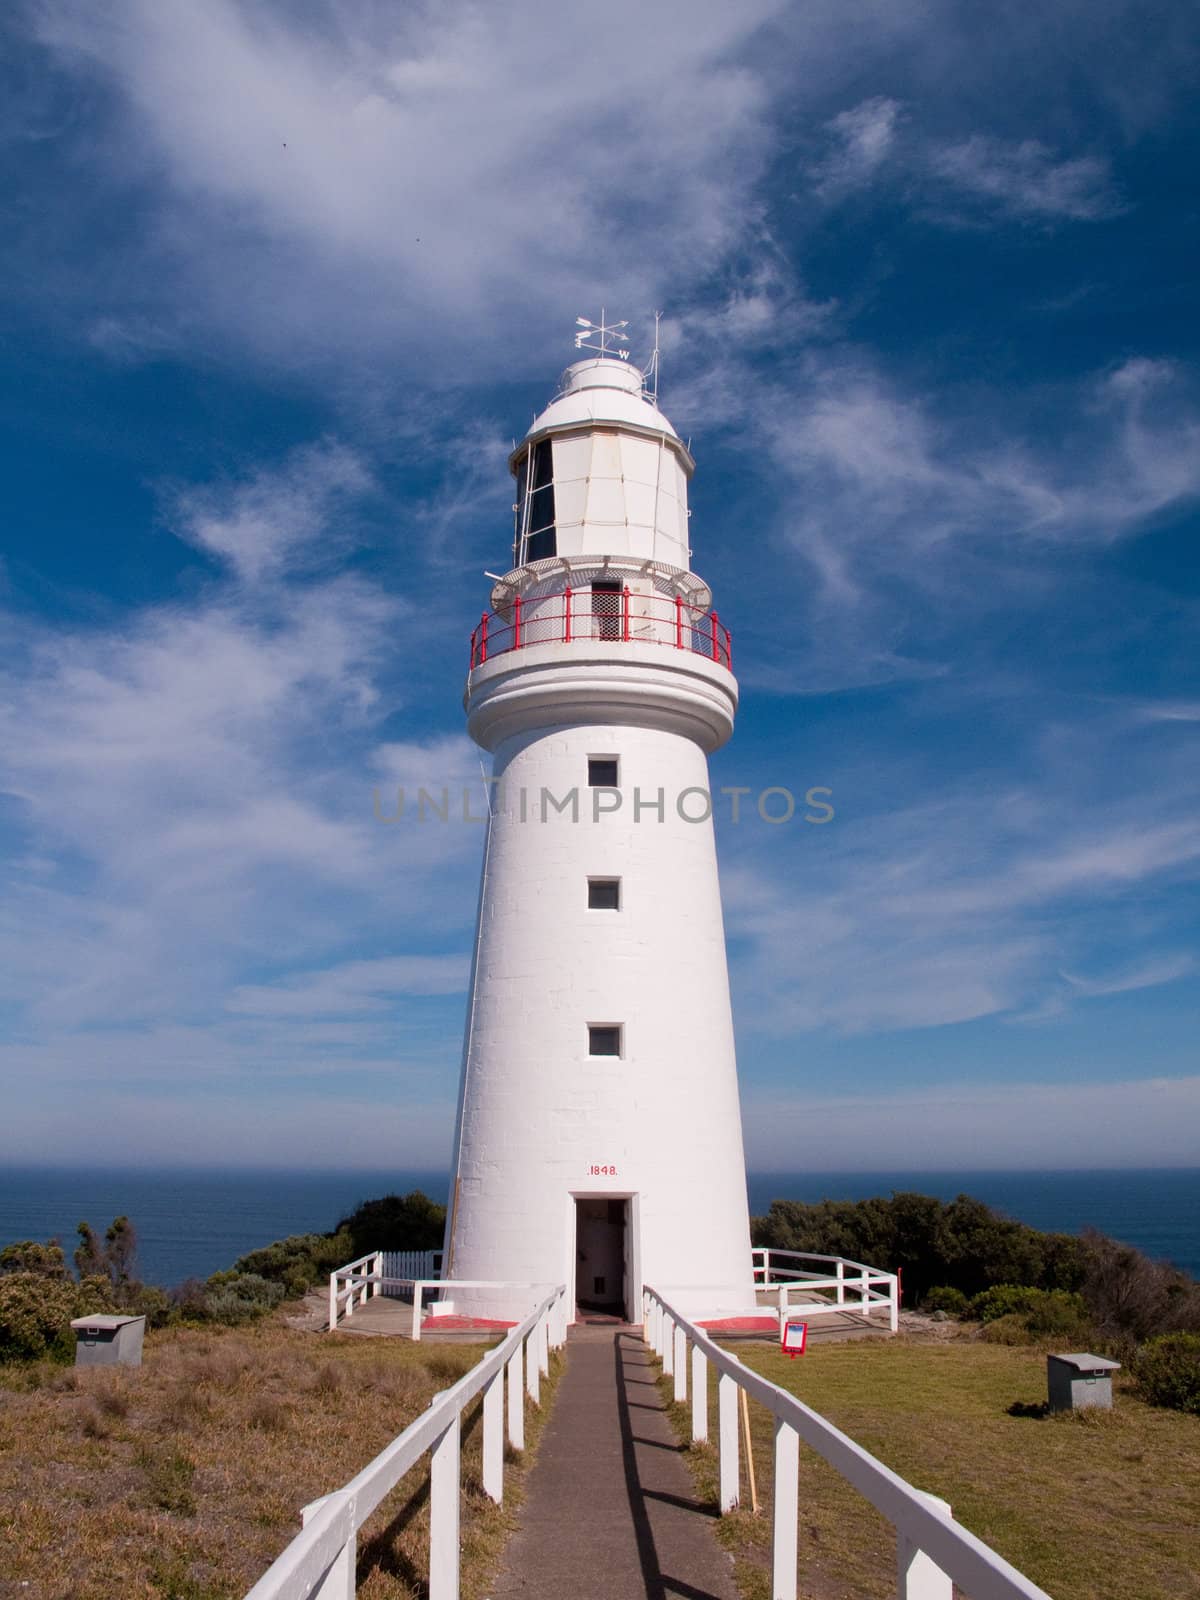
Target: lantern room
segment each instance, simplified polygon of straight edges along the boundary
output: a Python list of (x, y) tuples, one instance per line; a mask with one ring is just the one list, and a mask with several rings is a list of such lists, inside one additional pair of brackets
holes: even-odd
[(513, 558), (514, 569), (553, 558), (570, 562), (579, 557), (626, 557), (684, 571), (689, 569), (687, 483), (695, 466), (689, 452), (644, 387), (642, 372), (626, 363), (604, 355), (569, 366), (558, 394), (536, 420), (509, 460), (517, 485)]

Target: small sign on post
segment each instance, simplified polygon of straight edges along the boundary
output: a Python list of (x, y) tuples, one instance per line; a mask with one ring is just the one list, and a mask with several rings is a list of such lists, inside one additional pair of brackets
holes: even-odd
[(781, 1339), (781, 1347), (792, 1359), (805, 1354), (808, 1326), (806, 1322), (788, 1320), (783, 1323)]

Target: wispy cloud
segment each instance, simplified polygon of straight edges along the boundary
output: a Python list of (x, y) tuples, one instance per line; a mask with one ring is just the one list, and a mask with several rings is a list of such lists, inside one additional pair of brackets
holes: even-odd
[(837, 198), (871, 181), (893, 151), (902, 110), (899, 101), (877, 95), (838, 113), (823, 126), (829, 146), (812, 165), (809, 176), (814, 189), (823, 198)]
[(960, 1081), (931, 1090), (904, 1090), (856, 1095), (812, 1093), (801, 1080), (784, 1095), (750, 1095), (743, 1117), (750, 1162), (763, 1168), (794, 1169), (800, 1149), (811, 1153), (818, 1170), (894, 1170), (899, 1163), (916, 1170), (953, 1171), (999, 1167), (1041, 1169), (1191, 1165), (1195, 1159), (1194, 1129), (1200, 1122), (1200, 1077), (1131, 1080), (1089, 1085), (1085, 1094), (1074, 1084), (1016, 1081), (1003, 1084)]
[[(966, 791), (854, 821), (843, 811), (819, 841), (772, 839), (769, 847), (743, 844), (723, 879), (744, 1026), (778, 1035), (822, 1029), (851, 1034), (941, 1026), (999, 1014), (1033, 1017), (1058, 1014), (1070, 1004), (1174, 981), (1192, 969), (1181, 951), (1160, 948), (1167, 935), (1161, 922), (1118, 917), (1116, 907), (1194, 878), (1200, 866), (1195, 783), (1165, 781), (1150, 800), (1112, 775), (1112, 751), (1103, 757), (1105, 815), (1067, 791), (1072, 780), (1026, 751), (1025, 759), (1041, 781), (1041, 790), (1008, 788), (983, 797)], [(1111, 949), (1106, 932), (1115, 917), (1124, 934)], [(1069, 977), (1063, 970), (1103, 972), (1095, 978)], [(853, 778), (847, 778), (843, 793), (854, 796)]]
[(977, 133), (964, 140), (928, 150), (927, 158), (929, 174), (952, 193), (1022, 221), (1096, 221), (1118, 215), (1124, 206), (1112, 181), (1108, 161), (1098, 156), (1060, 157), (1039, 140), (1006, 141)]
[(259, 1016), (337, 1016), (386, 1011), (394, 1007), (398, 996), (458, 994), (465, 990), (469, 965), (464, 955), (442, 956), (411, 955), (344, 963), (321, 971), (297, 975), (278, 985), (240, 985), (233, 991), (226, 1005), (231, 1012)]
[(260, 468), (251, 478), (226, 485), (179, 489), (169, 500), (170, 523), (181, 537), (228, 563), (243, 579), (253, 582), (272, 575), (299, 556), (309, 556), (318, 545), (326, 557), (346, 540), (332, 518), (336, 509), (371, 489), (371, 476), (359, 454), (338, 441), (328, 440), (298, 449), (282, 467)]
[[(582, 40), (575, 14), (521, 3), (501, 13), (464, 4), (354, 12), (323, 2), (305, 12), (219, 0), (201, 6), (163, 7), (148, 0), (120, 0), (102, 14), (76, 0), (48, 0), (36, 10), (39, 37), (61, 67), (106, 80), (113, 90), (111, 125), (104, 140), (88, 140), (80, 153), (105, 180), (138, 187), (151, 216), (131, 282), (111, 278), (112, 300), (97, 323), (124, 353), (130, 288), (143, 318), (200, 320), (241, 346), (286, 361), (418, 348), (428, 356), (503, 323), (511, 329), (510, 369), (526, 329), (544, 340), (547, 305), (565, 319), (599, 300), (649, 308), (670, 278), (693, 280), (721, 260), (756, 207), (749, 179), (768, 155), (766, 85), (745, 54), (755, 32), (781, 10), (777, 0), (757, 0), (732, 10), (711, 0), (650, 8), (622, 0), (607, 9), (601, 36)], [(627, 249), (629, 215), (638, 215), (638, 249)], [(530, 282), (538, 282), (536, 320), (530, 316)]]

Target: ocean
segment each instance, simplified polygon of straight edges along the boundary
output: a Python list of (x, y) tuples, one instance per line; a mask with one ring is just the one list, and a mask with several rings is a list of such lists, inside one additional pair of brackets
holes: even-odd
[[(138, 1268), (145, 1281), (170, 1285), (227, 1267), (241, 1254), (289, 1234), (329, 1230), (362, 1199), (419, 1188), (444, 1203), (449, 1183), (445, 1172), (390, 1170), (358, 1173), (71, 1170), (30, 1168), (0, 1173), (0, 1246), (21, 1239), (59, 1238), (70, 1255), (80, 1219), (102, 1231), (117, 1214), (129, 1215), (138, 1231)], [(964, 1192), (1036, 1228), (1073, 1232), (1090, 1225), (1200, 1277), (1200, 1168), (1126, 1171), (979, 1172), (753, 1173), (748, 1180), (751, 1211), (762, 1214), (773, 1199), (857, 1199), (901, 1190), (931, 1194), (946, 1200)]]

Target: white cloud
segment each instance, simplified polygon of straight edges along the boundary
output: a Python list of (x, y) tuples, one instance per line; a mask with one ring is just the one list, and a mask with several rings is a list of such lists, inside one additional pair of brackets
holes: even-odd
[(1036, 138), (1013, 142), (978, 134), (961, 141), (929, 149), (926, 156), (929, 173), (951, 192), (1024, 221), (1098, 221), (1118, 214), (1124, 208), (1113, 186), (1107, 161), (1093, 155), (1061, 159)]
[(274, 574), (319, 544), (325, 554), (346, 537), (332, 522), (333, 514), (349, 500), (370, 490), (372, 479), (359, 454), (337, 441), (328, 440), (296, 450), (282, 467), (259, 470), (252, 478), (223, 487), (186, 488), (175, 493), (170, 508), (172, 525), (183, 538), (227, 562), (242, 578), (253, 582)]
[(902, 110), (899, 101), (877, 95), (837, 114), (824, 125), (831, 146), (809, 171), (816, 192), (825, 198), (835, 198), (870, 182), (893, 151)]
[(812, 1094), (801, 1081), (785, 1094), (749, 1094), (743, 1117), (749, 1164), (766, 1169), (793, 1170), (802, 1161), (809, 1170), (893, 1170), (899, 1165), (916, 1170), (973, 1170), (996, 1167), (1043, 1169), (1193, 1165), (1195, 1160), (1195, 1128), (1200, 1125), (1200, 1077), (1159, 1078), (1086, 1085), (1035, 1082), (983, 1083), (958, 1082), (935, 1089), (837, 1095)]
[(396, 996), (462, 994), (466, 989), (469, 963), (464, 955), (438, 956), (408, 955), (350, 962), (316, 972), (295, 975), (279, 985), (243, 985), (234, 990), (227, 1003), (229, 1012), (258, 1016), (335, 1016), (385, 1011), (395, 1006)]
[[(757, 29), (782, 10), (778, 0), (755, 0), (734, 9), (711, 0), (645, 6), (621, 0), (607, 8), (598, 34), (568, 9), (519, 2), (500, 11), (462, 3), (355, 10), (324, 2), (306, 10), (228, 0), (165, 7), (152, 0), (119, 0), (102, 14), (79, 0), (48, 0), (37, 12), (40, 36), (62, 63), (111, 83), (117, 94), (119, 136), (89, 140), (88, 158), (123, 185), (136, 176), (154, 198), (134, 285), (115, 280), (104, 326), (120, 330), (124, 289), (167, 313), (205, 322), (248, 347), (286, 361), (417, 348), (427, 357), (505, 325), (513, 334), (506, 365), (522, 364), (521, 341), (534, 302), (542, 339), (548, 306), (564, 319), (601, 302), (649, 309), (667, 283), (693, 282), (721, 260), (754, 212), (753, 177), (768, 153), (765, 83), (744, 58)], [(628, 217), (636, 215), (638, 248), (630, 250)]]
[[(0, 991), (34, 1031), (130, 1026), (219, 1014), (231, 987), (249, 971), (304, 972), (342, 956), (348, 939), (377, 940), (385, 930), (397, 960), (413, 945), (428, 955), (430, 938), (464, 936), (474, 909), (473, 881), (483, 834), (478, 826), (384, 827), (374, 817), (373, 785), (425, 782), (479, 788), (478, 764), (466, 735), (403, 742), (381, 738), (379, 720), (401, 706), (399, 666), (422, 647), (420, 631), (395, 629), (403, 607), (371, 582), (347, 576), (281, 584), (278, 571), (304, 547), (337, 539), (345, 492), (368, 480), (360, 461), (326, 445), (224, 491), (220, 515), (214, 499), (183, 495), (193, 535), (228, 553), (236, 572), (254, 574), (254, 585), (215, 581), (186, 603), (151, 605), (110, 630), (44, 626), (13, 635), (0, 669), (0, 787), (12, 842), (0, 907)], [(424, 978), (431, 992), (448, 993), (442, 961), (431, 957)], [(403, 907), (422, 904), (419, 927)]]
[[(1141, 904), (1152, 891), (1193, 879), (1200, 864), (1200, 826), (1195, 819), (1195, 787), (1163, 787), (1151, 800), (1092, 773), (1095, 790), (1108, 800), (1102, 811), (1066, 791), (1062, 775), (1046, 764), (1030, 772), (1030, 788), (979, 795), (966, 790), (856, 821), (837, 792), (838, 819), (819, 832), (772, 839), (769, 859), (750, 836), (722, 881), (742, 1025), (773, 1036), (815, 1031), (860, 1034), (942, 1026), (995, 1015), (1039, 1021), (1077, 1002), (1173, 981), (1185, 973), (1178, 950), (1162, 951), (1163, 927), (1120, 917), (1117, 907)], [(1122, 962), (1096, 957), (1114, 931), (1120, 932)], [(1071, 978), (1061, 971), (1092, 967), (1108, 971), (1107, 978)]]

